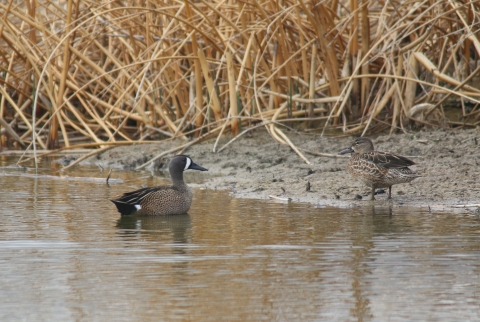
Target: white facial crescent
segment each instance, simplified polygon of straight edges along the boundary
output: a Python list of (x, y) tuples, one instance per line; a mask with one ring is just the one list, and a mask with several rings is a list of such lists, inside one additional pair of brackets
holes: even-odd
[(192, 161), (188, 156), (186, 159), (186, 165), (184, 169), (184, 171), (188, 169), (190, 166), (192, 162)]

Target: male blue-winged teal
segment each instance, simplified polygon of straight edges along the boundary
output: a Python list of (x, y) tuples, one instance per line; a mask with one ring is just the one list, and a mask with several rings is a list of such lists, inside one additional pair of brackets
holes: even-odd
[(172, 181), (172, 186), (160, 186), (140, 189), (135, 191), (123, 194), (120, 198), (111, 200), (116, 206), (121, 215), (127, 215), (135, 213), (146, 215), (173, 215), (186, 213), (190, 208), (192, 200), (192, 193), (191, 188), (183, 181), (183, 172), (188, 169), (204, 171), (208, 170), (194, 163), (191, 158), (185, 155), (177, 155), (169, 162), (169, 170)]
[(388, 198), (391, 199), (391, 193), (392, 185), (402, 183), (407, 183), (421, 176), (407, 167), (416, 164), (408, 158), (389, 152), (375, 151), (373, 143), (369, 138), (364, 137), (356, 138), (352, 146), (339, 152), (339, 154), (353, 153), (348, 163), (347, 168), (350, 174), (355, 178), (359, 179), (372, 189), (372, 200), (375, 200), (374, 196), (376, 188), (389, 188), (389, 194)]

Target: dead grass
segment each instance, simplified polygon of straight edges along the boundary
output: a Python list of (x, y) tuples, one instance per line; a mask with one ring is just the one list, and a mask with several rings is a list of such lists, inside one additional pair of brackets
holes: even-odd
[[(124, 2), (72, 1), (12, 1), (0, 4), (0, 111), (1, 145), (20, 144), (34, 149), (75, 148), (91, 142), (99, 149), (153, 139), (162, 140), (177, 137), (188, 141), (185, 145), (229, 132), (235, 136), (256, 123), (266, 126), (274, 139), (291, 146), (301, 156), (278, 124), (300, 120), (310, 129), (341, 129), (342, 133), (360, 135), (389, 128), (391, 132), (413, 126), (472, 127), (480, 125), (480, 91), (474, 84), (478, 73), (477, 60), (480, 52), (479, 31), (479, 1), (361, 1), (355, 0), (299, 1), (142, 1)], [(450, 120), (445, 117), (444, 103), (456, 105), (458, 119)]]

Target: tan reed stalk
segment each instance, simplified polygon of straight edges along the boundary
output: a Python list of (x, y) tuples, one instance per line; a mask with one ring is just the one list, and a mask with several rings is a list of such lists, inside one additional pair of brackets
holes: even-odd
[[(275, 139), (280, 143), (289, 145), (299, 156), (302, 160), (304, 160), (307, 164), (311, 164), (288, 138), (282, 131), (275, 126), (275, 124), (270, 124), (269, 129), (270, 127), (270, 132)], [(276, 111), (271, 120), (273, 122), (275, 122), (278, 117), (283, 110), (287, 107), (286, 101), (280, 108)]]
[[(371, 47), (370, 40), (370, 29), (369, 12), (368, 8), (369, 0), (363, 0), (361, 10), (361, 26), (362, 48), (362, 52), (367, 53)], [(370, 81), (366, 78), (361, 78), (361, 99), (360, 106), (363, 108), (367, 103), (367, 98), (370, 94)], [(361, 70), (361, 74), (369, 74), (370, 66), (368, 61), (362, 65)]]
[[(286, 99), (290, 99), (294, 102), (304, 103), (308, 104), (321, 103), (336, 102), (340, 100), (343, 100), (343, 96), (328, 97), (322, 98), (303, 98), (299, 97), (300, 95), (298, 94), (291, 96), (266, 90), (261, 91), (267, 94), (280, 97)], [(305, 96), (307, 95), (306, 93)]]
[(357, 132), (363, 129), (365, 129), (362, 134), (363, 135), (364, 135), (373, 118), (376, 118), (378, 115), (382, 110), (395, 92), (396, 88), (395, 86), (391, 86), (390, 88), (382, 99), (378, 104), (375, 109), (373, 113), (370, 113), (370, 116), (367, 121), (357, 126), (346, 131), (345, 132), (345, 133), (352, 134)]
[[(305, 47), (305, 38), (304, 34), (301, 29), (299, 33), (299, 37), (300, 47), (305, 49), (302, 50), (302, 71), (303, 81), (308, 82), (310, 78), (309, 77), (309, 73), (307, 57), (307, 51)], [(302, 19), (301, 18), (300, 11), (298, 7), (296, 7), (295, 10), (296, 17), (297, 21), (301, 21)], [(312, 61), (314, 60), (312, 57)], [(313, 52), (312, 55), (313, 57)], [(311, 73), (311, 68), (310, 71)]]
[[(310, 67), (309, 88), (309, 94), (308, 98), (311, 100), (314, 99), (315, 95), (315, 75), (316, 65), (317, 51), (317, 47), (315, 43), (312, 47), (312, 53)], [(313, 118), (314, 103), (315, 102), (310, 102), (309, 105), (308, 112), (309, 110), (308, 116)], [(310, 123), (309, 126), (312, 127), (314, 123)], [(305, 51), (302, 51), (302, 61), (303, 59), (303, 52)]]
[[(313, 11), (314, 16), (307, 14), (307, 15), (312, 21), (315, 20), (316, 29), (318, 40), (322, 51), (326, 57), (326, 73), (330, 83), (331, 96), (338, 96), (340, 93), (340, 89), (338, 83), (338, 63), (337, 59), (333, 50), (330, 50), (327, 41), (325, 37), (329, 30), (334, 28), (334, 26), (328, 24), (331, 22), (329, 18), (330, 14), (323, 4), (324, 3), (319, 3)], [(302, 0), (300, 0), (304, 8), (305, 6)]]
[(103, 140), (100, 140), (91, 129), (85, 121), (83, 115), (68, 101), (67, 100), (66, 104), (70, 112), (73, 114), (83, 127), (83, 128), (88, 134), (88, 136), (96, 142), (103, 142)]
[[(52, 108), (51, 112), (52, 114), (51, 121), (47, 143), (47, 147), (51, 149), (57, 145), (58, 135), (59, 120), (56, 114), (56, 107), (61, 105), (64, 97), (65, 87), (67, 75), (69, 69), (70, 53), (70, 37), (64, 39), (64, 47), (62, 67), (62, 71), (60, 79), (60, 83), (56, 95), (56, 102), (50, 107)], [(69, 34), (72, 20), (73, 0), (68, 0), (67, 9), (67, 16), (65, 34)], [(62, 127), (62, 133), (64, 133), (64, 139), (66, 136), (64, 127)]]
[[(195, 107), (196, 107), (194, 116), (197, 129), (201, 127), (204, 121), (204, 116), (202, 112), (201, 112), (203, 104), (203, 80), (201, 76), (202, 71), (200, 62), (198, 58), (193, 60), (194, 67), (195, 95)], [(197, 35), (192, 28), (191, 36), (190, 37), (192, 41), (192, 53), (198, 53)], [(193, 15), (190, 8), (189, 1), (185, 1), (185, 5), (187, 16), (189, 20), (193, 20)], [(195, 133), (195, 137), (200, 137), (201, 133), (199, 130)]]
[[(400, 105), (401, 87), (398, 80), (396, 78), (394, 81), (394, 85), (396, 89), (396, 94), (394, 98), (393, 105), (393, 112), (391, 125), (390, 134), (390, 136), (397, 127), (398, 121), (398, 120), (400, 116)], [(396, 76), (401, 76), (401, 75), (403, 68), (403, 55), (399, 55), (398, 58), (397, 63), (397, 67), (395, 72)]]
[[(414, 105), (414, 102), (416, 94), (417, 86), (417, 82), (407, 81), (406, 83), (404, 97), (405, 109), (408, 113)], [(408, 65), (406, 77), (412, 79), (416, 79), (419, 71), (419, 66), (418, 61), (414, 54), (410, 56), (408, 61)]]
[[(360, 27), (359, 21), (358, 0), (349, 0), (349, 6), (351, 13), (352, 11), (351, 23), (348, 25), (350, 30), (349, 33), (349, 37), (348, 50), (349, 54), (347, 58), (347, 64), (351, 66), (351, 68), (348, 68), (349, 66), (344, 67), (344, 71), (348, 69), (348, 74), (342, 76), (350, 76), (352, 72), (358, 70), (357, 67), (361, 59), (361, 55), (362, 51), (360, 50), (359, 41), (359, 31)], [(361, 98), (360, 83), (362, 79), (353, 79), (352, 82), (352, 94), (351, 98), (352, 103), (350, 107), (353, 117), (355, 118), (361, 114), (364, 110), (364, 105), (361, 104)]]
[[(267, 78), (270, 87), (273, 91), (277, 92), (277, 83), (273, 80), (272, 75), (272, 71), (266, 61), (264, 56), (264, 52), (263, 52), (266, 48), (264, 41), (260, 38), (257, 33), (257, 46), (259, 47), (256, 51), (255, 66), (261, 65), (261, 68), (263, 68), (263, 72)], [(278, 99), (274, 98), (272, 102), (274, 104), (273, 108), (271, 104), (266, 105), (266, 109), (278, 108), (280, 103)], [(258, 67), (255, 69), (255, 73), (258, 74)], [(255, 89), (254, 95), (255, 97), (257, 91)], [(262, 85), (258, 88), (261, 88), (265, 85)], [(256, 87), (255, 81), (253, 86)]]
[(312, 164), (311, 163), (298, 149), (289, 139), (281, 130), (276, 127), (272, 128), (277, 132), (288, 145), (296, 152), (298, 156), (308, 164)]
[(282, 68), (285, 72), (287, 78), (287, 82), (286, 86), (289, 91), (292, 87), (292, 75), (297, 76), (296, 69), (293, 67), (292, 60), (285, 59), (291, 54), (292, 50), (285, 41), (289, 38), (287, 38), (283, 25), (280, 21), (278, 21), (279, 27), (278, 26), (279, 36), (279, 53), (281, 54), (278, 56), (283, 58), (282, 61), (288, 60), (287, 61), (287, 65), (286, 63), (285, 68)]
[(238, 116), (237, 95), (237, 88), (235, 80), (235, 72), (233, 64), (232, 55), (229, 50), (226, 53), (227, 66), (228, 78), (229, 91), (230, 95), (230, 116), (233, 118), (231, 122), (231, 127), (232, 135), (235, 137), (239, 133), (237, 114)]
[(197, 53), (200, 63), (202, 71), (207, 88), (210, 99), (210, 106), (214, 113), (215, 118), (218, 122), (222, 117), (220, 103), (217, 93), (214, 87), (213, 80), (211, 76), (209, 68), (208, 68), (206, 59), (202, 49), (198, 49)]
[[(98, 114), (94, 106), (91, 106), (90, 102), (86, 100), (84, 100), (82, 96), (78, 95), (78, 92), (76, 95), (79, 101), (82, 105), (83, 107), (92, 118), (95, 122), (96, 124), (100, 125), (108, 136), (110, 141), (115, 141), (115, 138), (113, 134), (110, 130), (106, 123), (104, 121)], [(62, 124), (62, 122), (59, 123)]]
[(5, 129), (14, 140), (18, 142), (21, 146), (25, 147), (25, 145), (21, 138), (18, 135), (2, 117), (0, 117), (0, 123), (1, 127), (5, 128)]
[[(3, 86), (3, 91), (6, 92), (6, 88), (12, 73), (12, 68), (15, 55), (15, 53), (13, 53), (8, 65), (8, 72), (5, 78)], [(4, 120), (3, 119), (5, 112), (5, 103), (6, 99), (4, 95), (3, 94), (0, 100), (0, 119)], [(3, 136), (0, 131), (0, 147), (0, 148), (5, 145), (6, 145), (4, 141), (5, 139), (4, 134)], [(2, 52), (2, 57), (4, 61), (8, 61), (8, 60)], [(3, 25), (1, 25), (0, 28), (0, 36), (2, 33), (3, 29)], [(9, 6), (9, 8), (12, 2), (13, 1), (10, 1)], [(0, 130), (1, 130), (2, 125), (0, 123)], [(6, 17), (4, 15), (4, 22), (5, 24), (5, 19)], [(7, 127), (5, 127), (7, 131), (8, 131)], [(22, 108), (19, 109), (22, 110)], [(7, 126), (10, 127), (10, 125)]]
[(29, 122), (27, 118), (21, 110), (16, 104), (13, 98), (6, 92), (4, 87), (0, 87), (0, 93), (2, 96), (2, 98), (5, 98), (9, 104), (13, 107), (22, 120), (27, 126), (30, 130), (32, 130), (32, 126), (30, 122)]
[(448, 0), (448, 2), (454, 10), (458, 17), (462, 22), (463, 26), (463, 28), (465, 28), (466, 33), (466, 37), (472, 42), (476, 50), (478, 55), (480, 55), (480, 42), (475, 34), (471, 29), (470, 25), (466, 22), (463, 15), (460, 11), (460, 7), (458, 5), (456, 1)]
[[(69, 124), (69, 120), (68, 120), (65, 122), (62, 121), (60, 114), (57, 113), (57, 112), (53, 112), (57, 114), (55, 116), (57, 117), (60, 128), (64, 142), (65, 146), (67, 146), (67, 148), (70, 144), (66, 127), (65, 128), (65, 123)], [(64, 100), (66, 100), (65, 98), (64, 96)], [(47, 138), (47, 142), (48, 144), (48, 140)]]
[[(265, 81), (261, 84), (259, 88), (263, 88), (266, 84), (273, 80), (274, 77), (277, 76), (277, 73), (300, 53), (304, 49), (302, 48), (300, 48), (297, 52), (293, 53), (279, 66), (275, 69), (275, 72), (271, 73), (270, 74)], [(310, 46), (313, 41), (315, 41), (313, 38), (309, 43), (305, 44), (305, 46), (304, 47)], [(274, 92), (278, 92), (276, 90), (272, 88), (273, 93)]]
[[(36, 119), (35, 128), (36, 128), (42, 124), (48, 118), (48, 114), (46, 112), (42, 117), (37, 120)], [(21, 139), (24, 141), (29, 141), (25, 139), (30, 135), (31, 135), (33, 127), (29, 129), (27, 126), (27, 130), (26, 132), (22, 134)], [(41, 144), (40, 141), (39, 144)]]
[(252, 109), (251, 100), (252, 102), (252, 92), (250, 86), (248, 86), (252, 79), (249, 75), (251, 75), (252, 71), (251, 54), (251, 50), (255, 40), (254, 35), (256, 35), (252, 32), (250, 37), (246, 46), (245, 53), (243, 60), (241, 64), (237, 79), (236, 84), (247, 84), (246, 89), (241, 92), (246, 93), (246, 102), (245, 107), (248, 115), (250, 114)]

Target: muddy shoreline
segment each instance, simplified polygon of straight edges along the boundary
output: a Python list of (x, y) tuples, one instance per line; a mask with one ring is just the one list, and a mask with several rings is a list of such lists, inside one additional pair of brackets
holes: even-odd
[[(195, 162), (209, 169), (204, 175), (205, 181), (202, 185), (210, 189), (226, 189), (235, 197), (268, 199), (272, 198), (287, 199), (296, 202), (305, 202), (318, 206), (352, 207), (370, 205), (407, 206), (441, 210), (448, 208), (458, 208), (458, 205), (473, 205), (480, 204), (480, 128), (465, 130), (429, 130), (408, 134), (383, 135), (372, 138), (376, 149), (393, 152), (409, 157), (418, 164), (413, 168), (423, 176), (407, 184), (393, 185), (392, 200), (387, 200), (387, 193), (376, 195), (377, 201), (368, 201), (370, 189), (351, 178), (346, 169), (348, 158), (336, 157), (339, 150), (351, 145), (352, 137), (322, 137), (318, 135), (302, 133), (287, 133), (288, 137), (298, 148), (319, 153), (331, 154), (335, 157), (317, 156), (303, 152), (311, 164), (307, 164), (288, 146), (277, 143), (265, 130), (255, 130), (236, 140), (219, 153), (213, 153), (214, 139), (191, 147), (183, 153), (190, 155)], [(89, 165), (95, 164), (107, 168), (132, 170), (157, 155), (180, 144), (184, 141), (177, 140), (160, 144), (142, 145), (115, 148), (86, 160), (80, 164)], [(152, 166), (165, 171), (171, 154), (154, 162)], [(217, 150), (227, 143), (232, 137), (224, 137), (217, 143)], [(478, 211), (478, 207), (467, 207), (467, 211)], [(362, 200), (357, 200), (358, 195), (362, 196)]]

